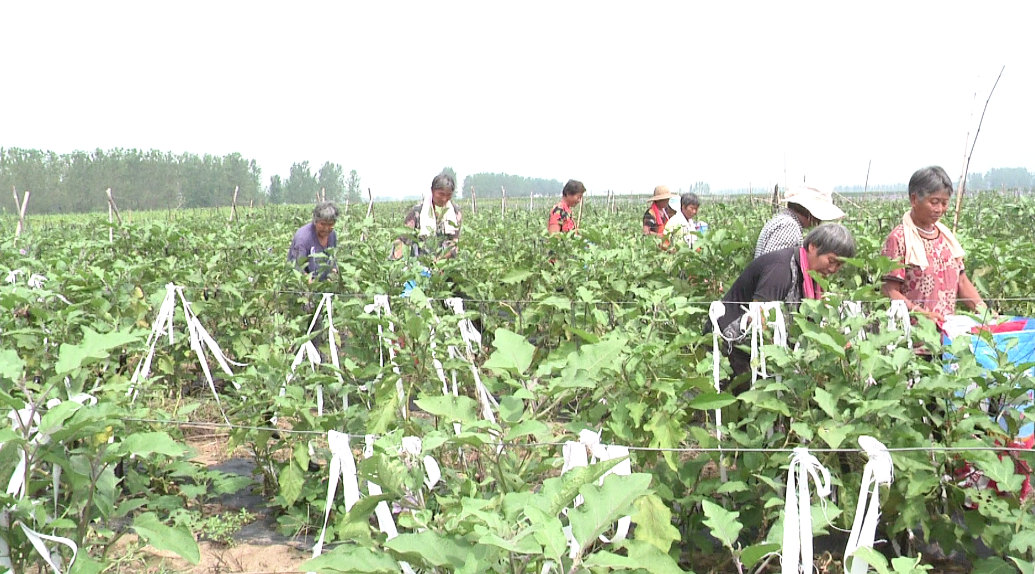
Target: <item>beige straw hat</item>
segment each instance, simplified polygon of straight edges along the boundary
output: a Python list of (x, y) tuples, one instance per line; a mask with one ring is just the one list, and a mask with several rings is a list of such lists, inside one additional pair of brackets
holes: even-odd
[(667, 200), (678, 196), (671, 193), (668, 187), (664, 185), (660, 185), (654, 188), (653, 196), (648, 200), (651, 202), (663, 200)]
[(798, 204), (805, 208), (816, 218), (822, 221), (829, 221), (839, 219), (845, 216), (844, 212), (832, 202), (832, 192), (809, 187), (800, 186), (790, 189), (785, 193), (784, 202)]

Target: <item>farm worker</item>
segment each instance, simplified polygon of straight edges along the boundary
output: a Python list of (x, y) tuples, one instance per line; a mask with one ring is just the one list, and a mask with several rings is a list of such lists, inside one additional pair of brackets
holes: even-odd
[(459, 254), (457, 245), (462, 221), (461, 211), (451, 202), (456, 186), (454, 177), (444, 172), (437, 175), (432, 181), (430, 193), (425, 195), (422, 202), (412, 207), (407, 213), (404, 219), (404, 225), (416, 230), (416, 237), (399, 237), (393, 243), (389, 259), (394, 260), (402, 259), (409, 250), (412, 255), (435, 254), (435, 261), (454, 258)]
[(831, 192), (803, 186), (789, 190), (783, 200), (788, 205), (774, 216), (765, 224), (758, 237), (754, 254), (755, 258), (780, 249), (802, 246), (802, 240), (805, 229), (813, 227), (824, 221), (832, 221), (844, 217), (844, 212), (833, 203)]
[(651, 204), (644, 214), (643, 219), (643, 234), (662, 236), (666, 225), (669, 220), (676, 212), (669, 204), (669, 200), (675, 197), (666, 185), (655, 186), (653, 195), (650, 199)]
[(692, 247), (697, 238), (694, 232), (700, 232), (699, 222), (695, 221), (700, 205), (700, 201), (697, 195), (693, 193), (687, 193), (680, 196), (680, 211), (673, 216), (665, 225), (663, 233), (664, 237), (663, 246), (667, 248), (672, 238), (683, 239), (689, 247)]
[(576, 229), (576, 222), (572, 215), (572, 209), (581, 202), (586, 189), (583, 183), (579, 181), (571, 179), (565, 185), (562, 191), (562, 196), (561, 201), (552, 208), (549, 216), (547, 229), (550, 234), (561, 233), (567, 233)]
[(986, 307), (981, 296), (964, 271), (964, 251), (950, 229), (939, 221), (949, 207), (949, 202), (953, 187), (949, 177), (942, 167), (930, 166), (916, 171), (909, 180), (908, 191), (911, 209), (903, 215), (901, 224), (892, 229), (885, 242), (881, 254), (902, 263), (904, 267), (893, 271), (884, 277), (882, 292), (893, 300), (904, 300), (909, 311), (921, 313), (940, 325), (950, 315), (954, 314), (958, 297), (968, 309), (976, 311)]
[[(856, 241), (848, 229), (840, 224), (826, 224), (813, 229), (804, 240), (802, 247), (789, 247), (768, 253), (752, 261), (735, 281), (723, 299), (725, 313), (718, 321), (720, 332), (727, 344), (722, 351), (729, 359), (734, 380), (750, 371), (750, 355), (736, 346), (750, 332), (748, 320), (744, 320), (749, 302), (782, 302), (786, 304), (785, 311), (796, 311), (803, 298), (820, 299), (821, 291), (808, 272), (814, 271), (826, 278), (840, 270), (843, 258), (855, 257)], [(747, 380), (741, 379), (730, 391), (736, 395), (747, 390)]]
[(321, 261), (324, 257), (319, 255), (326, 250), (337, 246), (337, 238), (334, 228), (340, 212), (333, 202), (321, 202), (313, 210), (313, 220), (296, 231), (292, 240), (288, 255), (288, 261), (294, 263), (310, 276), (325, 280), (334, 268), (333, 262)]

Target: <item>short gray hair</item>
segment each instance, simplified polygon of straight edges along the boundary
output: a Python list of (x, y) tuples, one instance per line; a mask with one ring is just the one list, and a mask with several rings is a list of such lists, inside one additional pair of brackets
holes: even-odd
[(453, 177), (449, 173), (443, 172), (434, 177), (430, 188), (433, 190), (439, 189), (444, 190), (448, 190), (451, 192), (455, 192), (456, 183)]
[(830, 223), (818, 226), (809, 233), (804, 240), (804, 247), (815, 246), (819, 255), (832, 253), (841, 258), (850, 258), (856, 255), (856, 242), (852, 234), (844, 225), (836, 223)]
[(696, 206), (700, 206), (700, 201), (697, 195), (693, 193), (687, 193), (681, 195), (680, 199), (680, 203), (681, 207), (686, 207), (691, 205)]
[(313, 210), (313, 221), (336, 221), (339, 216), (339, 211), (336, 205), (332, 202), (320, 202)]
[(929, 166), (918, 170), (912, 174), (908, 184), (908, 194), (918, 199), (922, 199), (931, 194), (941, 191), (946, 191), (951, 195), (953, 191), (953, 185), (950, 178), (942, 167), (938, 166)]

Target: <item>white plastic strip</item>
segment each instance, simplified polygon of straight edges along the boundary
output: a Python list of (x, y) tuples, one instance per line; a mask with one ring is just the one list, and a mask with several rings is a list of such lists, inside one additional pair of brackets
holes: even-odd
[(845, 571), (851, 574), (865, 574), (868, 567), (863, 560), (855, 560), (852, 556), (855, 550), (861, 547), (873, 547), (879, 514), (879, 488), (881, 484), (889, 486), (893, 480), (893, 462), (887, 447), (873, 437), (861, 436), (858, 440), (860, 446), (866, 453), (869, 459), (865, 466), (853, 525), (844, 554)]
[[(908, 348), (912, 348), (911, 333), (911, 324), (908, 307), (905, 300), (892, 300), (887, 313), (888, 319), (888, 330), (895, 330), (897, 329), (903, 331)], [(894, 345), (889, 345), (889, 350), (893, 349)]]
[[(716, 393), (721, 392), (720, 383), (720, 356), (719, 343), (720, 333), (719, 320), (725, 313), (725, 305), (720, 301), (714, 301), (710, 304), (709, 311), (709, 317), (712, 324), (713, 342), (713, 376)], [(716, 430), (717, 446), (721, 449), (722, 433), (722, 417), (721, 408), (715, 409)], [(722, 454), (720, 451), (719, 458), (720, 481), (724, 483), (728, 481), (726, 467), (725, 467)]]
[[(466, 358), (475, 381), (477, 395), (481, 408), (483, 418), (495, 424), (497, 420), (494, 413), (494, 407), (498, 409), (498, 404), (482, 382), (474, 357), (474, 348), (480, 348), (482, 339), (480, 334), (469, 319), (461, 319), (458, 324), (466, 349)], [(448, 298), (444, 302), (453, 309), (455, 315), (464, 315), (463, 301), (459, 298)]]
[(60, 555), (56, 551), (52, 554), (47, 548), (44, 541), (48, 541), (58, 543), (64, 545), (72, 550), (72, 558), (69, 564), (69, 569), (74, 563), (78, 553), (78, 547), (76, 543), (70, 539), (63, 537), (46, 535), (35, 531), (18, 522), (19, 525), (33, 546), (47, 564), (51, 567), (55, 574), (62, 574), (62, 570), (59, 566), (60, 560)]
[[(389, 507), (385, 501), (381, 501), (375, 508), (375, 515), (378, 521), (379, 529), (386, 535), (387, 541), (399, 536)], [(364, 457), (368, 458), (373, 455), (373, 445), (376, 438), (372, 435), (366, 435), (365, 442)], [(368, 490), (371, 495), (376, 496), (383, 493), (379, 485), (372, 482), (368, 481)], [(405, 574), (416, 574), (411, 567), (405, 560), (398, 563)]]
[[(380, 364), (383, 370), (384, 364), (383, 347), (387, 347), (393, 373), (397, 375), (396, 387), (401, 406), (401, 410), (404, 420), (408, 419), (408, 405), (405, 399), (405, 392), (402, 381), (400, 369), (396, 362), (395, 343), (385, 336), (382, 325), (378, 323), (378, 336), (382, 346), (380, 350)], [(383, 313), (385, 317), (391, 317), (391, 311), (388, 296), (384, 294), (374, 295), (374, 303), (364, 306), (364, 311), (369, 314), (375, 312), (380, 319)], [(388, 323), (388, 330), (394, 333), (394, 324), (389, 318)], [(378, 380), (383, 375), (379, 371)]]
[[(613, 445), (603, 445), (600, 441), (600, 434), (587, 429), (580, 431), (579, 441), (567, 441), (562, 448), (563, 461), (562, 474), (578, 467), (584, 467), (591, 463), (625, 457), (625, 459), (602, 476), (597, 484), (602, 484), (605, 477), (609, 474), (613, 474), (627, 476), (631, 474), (631, 462), (629, 458), (629, 449), (623, 446)], [(610, 538), (600, 534), (599, 540), (604, 543), (619, 542), (627, 537), (631, 524), (631, 517), (626, 516), (619, 519), (614, 537)], [(569, 556), (572, 560), (578, 555), (580, 547), (573, 534), (570, 525), (562, 529), (568, 541), (569, 547)], [(578, 507), (585, 501), (580, 494), (574, 499), (573, 507)]]
[(313, 549), (313, 559), (321, 554), (328, 522), (339, 478), (342, 480), (343, 495), (347, 513), (357, 503), (360, 497), (356, 463), (351, 450), (349, 440), (349, 435), (330, 429), (327, 436), (328, 444), (332, 456), (329, 465), (329, 484), (325, 507), (325, 517), (320, 536)]
[(808, 486), (809, 476), (813, 479), (818, 497), (823, 498), (829, 496), (831, 489), (829, 471), (805, 448), (795, 448), (790, 461), (787, 480), (784, 513), (782, 568), (782, 574), (798, 573), (811, 574), (813, 567), (813, 536), (811, 516), (811, 498)]

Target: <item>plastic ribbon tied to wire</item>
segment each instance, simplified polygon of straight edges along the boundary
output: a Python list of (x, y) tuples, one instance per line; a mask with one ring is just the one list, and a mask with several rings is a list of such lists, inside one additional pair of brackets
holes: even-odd
[[(764, 342), (764, 332), (770, 323), (773, 327), (773, 345), (787, 347), (787, 335), (785, 322), (782, 309), (782, 302), (750, 302), (747, 313), (741, 317), (741, 331), (745, 333), (750, 326), (751, 338), (751, 360), (752, 374), (751, 383), (753, 387), (758, 378), (769, 378), (766, 369), (766, 360), (763, 348)], [(769, 311), (774, 311), (774, 321), (766, 321)]]
[[(908, 348), (912, 348), (911, 333), (911, 324), (909, 310), (905, 300), (896, 299), (891, 301), (890, 307), (887, 312), (888, 324), (888, 330), (901, 330)], [(895, 345), (889, 345), (887, 349), (892, 350)]]
[[(225, 421), (231, 424), (221, 404), (206, 357), (206, 351), (210, 353), (224, 373), (232, 377), (234, 374), (230, 367), (231, 364), (240, 367), (247, 366), (228, 359), (191, 309), (191, 305), (183, 294), (183, 287), (168, 283), (166, 287), (166, 294), (147, 340), (148, 352), (135, 369), (128, 392), (135, 402), (138, 392), (138, 383), (142, 380), (146, 380), (149, 376), (157, 342), (164, 335), (168, 335), (170, 344), (174, 343), (173, 317), (175, 313), (176, 299), (180, 299), (184, 316), (186, 320), (190, 346), (196, 355), (210, 389)], [(235, 388), (241, 388), (237, 383), (233, 382)]]
[[(384, 362), (384, 350), (386, 346), (393, 371), (397, 378), (396, 387), (401, 406), (401, 410), (404, 420), (408, 418), (408, 405), (405, 399), (405, 392), (402, 381), (400, 368), (396, 362), (395, 342), (385, 335), (383, 325), (379, 322), (377, 327), (379, 342), (379, 362), (381, 369), (376, 378), (379, 382), (383, 375)], [(364, 306), (364, 312), (370, 314), (376, 314), (379, 319), (383, 316), (391, 318), (391, 310), (388, 295), (384, 294), (374, 295), (374, 303)], [(389, 319), (387, 323), (389, 332), (395, 333), (394, 323)]]
[[(346, 512), (350, 511), (361, 497), (356, 461), (351, 449), (350, 435), (336, 431), (329, 430), (327, 437), (331, 458), (329, 465), (329, 482), (325, 508), (325, 517), (320, 535), (313, 549), (313, 559), (322, 553), (328, 522), (339, 480), (341, 480)], [(375, 515), (380, 529), (389, 541), (399, 535), (389, 505), (384, 500), (375, 506)], [(399, 454), (408, 465), (415, 464), (416, 459), (422, 455), (423, 444), (419, 437), (408, 436), (403, 438)], [(427, 454), (419, 459), (425, 470), (425, 485), (430, 491), (441, 479), (441, 469), (435, 458)], [(373, 456), (375, 435), (365, 435), (364, 459)], [(368, 480), (367, 487), (370, 496), (377, 496), (383, 493), (379, 485)], [(403, 572), (414, 574), (412, 567), (407, 562), (399, 562)], [(415, 495), (419, 504), (424, 505), (423, 494), (419, 492)]]
[[(476, 393), (482, 412), (483, 418), (495, 424), (497, 420), (494, 413), (494, 409), (498, 409), (498, 404), (489, 392), (482, 381), (475, 360), (475, 349), (481, 349), (482, 337), (470, 319), (461, 318), (458, 323), (458, 327), (465, 346), (465, 358), (475, 381)], [(444, 303), (453, 310), (455, 315), (462, 316), (465, 312), (462, 299), (453, 297), (445, 299)], [(455, 347), (450, 347), (451, 353), (456, 353)]]
[[(27, 478), (33, 474), (32, 469), (28, 468), (29, 461), (26, 448), (50, 443), (50, 434), (40, 431), (41, 416), (37, 407), (30, 402), (25, 408), (13, 410), (8, 415), (12, 422), (12, 430), (23, 435), (27, 444), (18, 448), (19, 460), (7, 485), (6, 494), (20, 499), (27, 495)], [(40, 533), (20, 521), (11, 522), (11, 507), (1, 507), (0, 512), (0, 530), (9, 531), (14, 526), (18, 526), (35, 549), (55, 574), (62, 574), (63, 560), (56, 544), (64, 545), (73, 553), (68, 567), (73, 566), (78, 554), (78, 547), (74, 540), (68, 538)], [(0, 573), (6, 574), (13, 571), (9, 545), (5, 536), (0, 536)], [(59, 516), (63, 513), (59, 508), (61, 466), (54, 464), (52, 468), (54, 516)], [(79, 408), (96, 405), (96, 397), (80, 392), (69, 400), (79, 404)], [(55, 398), (47, 402), (47, 409), (56, 407), (65, 401)], [(50, 547), (46, 546), (48, 542), (53, 543)], [(0, 442), (0, 449), (4, 443)]]
[(879, 514), (879, 485), (890, 486), (893, 480), (893, 461), (886, 446), (871, 436), (860, 436), (858, 442), (869, 458), (864, 467), (858, 502), (852, 528), (844, 554), (845, 572), (849, 574), (865, 574), (868, 567), (865, 561), (855, 559), (852, 555), (859, 548), (873, 546)]
[(813, 532), (811, 514), (811, 497), (808, 485), (810, 476), (815, 486), (817, 495), (821, 500), (831, 494), (831, 483), (829, 471), (805, 448), (795, 448), (790, 461), (787, 478), (784, 511), (782, 560), (782, 574), (810, 574), (813, 570)]
[[(322, 363), (321, 355), (312, 341), (311, 336), (320, 316), (321, 311), (325, 311), (328, 333), (328, 341), (332, 365), (336, 368), (336, 376), (339, 382), (345, 384), (340, 372), (340, 362), (335, 334), (339, 333), (334, 326), (332, 311), (333, 307), (333, 293), (323, 293), (306, 334), (307, 339), (300, 347), (294, 358), (284, 384), (279, 392), (281, 397), (285, 396), (287, 387), (294, 378), (296, 370), (304, 360), (308, 360), (311, 369), (314, 373), (318, 364)], [(323, 387), (321, 383), (316, 388), (317, 396), (317, 416), (323, 416)], [(343, 409), (348, 409), (348, 394), (343, 392)], [(276, 416), (271, 421), (276, 423)]]
[[(590, 464), (620, 458), (625, 458), (600, 478), (597, 484), (602, 484), (606, 475), (613, 474), (627, 476), (631, 474), (631, 466), (628, 447), (615, 445), (605, 445), (600, 442), (600, 433), (585, 429), (579, 432), (579, 441), (566, 441), (562, 448), (563, 462), (561, 475), (577, 467), (585, 467)], [(605, 544), (624, 540), (628, 534), (632, 517), (626, 516), (619, 519), (614, 537), (609, 538), (601, 534), (598, 539)], [(568, 541), (569, 547), (569, 557), (574, 560), (578, 556), (580, 548), (569, 524), (562, 529)], [(579, 507), (585, 500), (579, 494), (574, 501), (573, 507)]]
[[(721, 335), (718, 321), (725, 313), (725, 305), (720, 301), (713, 301), (709, 308), (709, 317), (712, 324), (713, 342), (713, 372), (714, 386), (716, 393), (721, 393), (720, 355), (719, 342)], [(722, 432), (722, 417), (721, 408), (715, 408), (716, 432), (717, 443), (721, 450)], [(720, 450), (719, 457), (719, 466), (721, 482), (725, 483), (727, 480), (727, 473)]]

